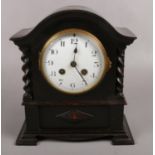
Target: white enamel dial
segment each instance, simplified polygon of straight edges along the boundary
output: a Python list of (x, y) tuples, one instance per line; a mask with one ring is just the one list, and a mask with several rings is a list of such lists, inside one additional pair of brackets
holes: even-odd
[(40, 59), (40, 67), (43, 74), (45, 78), (49, 83), (52, 86), (61, 91), (68, 93), (76, 94), (88, 91), (98, 84), (102, 79), (104, 74), (109, 66), (109, 60), (107, 56), (104, 48), (100, 41), (93, 35), (83, 30), (77, 29), (66, 29), (68, 30), (61, 31), (52, 36), (47, 42), (43, 48), (41, 52)]

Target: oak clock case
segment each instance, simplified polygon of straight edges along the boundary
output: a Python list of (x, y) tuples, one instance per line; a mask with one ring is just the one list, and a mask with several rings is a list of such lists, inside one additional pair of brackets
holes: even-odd
[(126, 28), (114, 28), (104, 19), (92, 12), (82, 9), (76, 8), (74, 9), (66, 9), (52, 14), (39, 23), (34, 29), (24, 29), (12, 36), (11, 39), (19, 48), (23, 52), (22, 60), (24, 64), (22, 68), (25, 74), (22, 80), (25, 82), (23, 99), (22, 103), (25, 109), (25, 121), (16, 141), (16, 145), (36, 145), (39, 140), (46, 138), (62, 140), (76, 141), (80, 141), (102, 139), (110, 139), (114, 145), (125, 145), (134, 144), (134, 141), (124, 114), (124, 107), (127, 103), (123, 94), (124, 60), (124, 53), (127, 45), (130, 45), (136, 38), (132, 32)]

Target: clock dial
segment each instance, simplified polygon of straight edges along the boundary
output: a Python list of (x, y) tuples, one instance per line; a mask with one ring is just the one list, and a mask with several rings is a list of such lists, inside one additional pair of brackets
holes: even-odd
[(103, 77), (105, 72), (106, 72), (110, 65), (109, 60), (107, 56), (104, 48), (100, 41), (92, 34), (83, 30), (77, 29), (66, 29), (68, 30), (61, 31), (57, 33), (49, 39), (43, 48), (41, 52), (40, 60), (40, 64), (41, 70), (45, 78), (49, 83), (51, 85), (57, 89), (64, 92), (76, 94), (80, 93), (85, 92), (93, 88), (101, 81)]

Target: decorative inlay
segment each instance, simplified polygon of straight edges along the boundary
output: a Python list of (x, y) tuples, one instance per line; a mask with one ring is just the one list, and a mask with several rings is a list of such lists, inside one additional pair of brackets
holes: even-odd
[(69, 121), (74, 122), (85, 121), (93, 118), (94, 116), (91, 114), (84, 112), (83, 112), (79, 110), (72, 110), (65, 112), (57, 115), (56, 118), (58, 118)]

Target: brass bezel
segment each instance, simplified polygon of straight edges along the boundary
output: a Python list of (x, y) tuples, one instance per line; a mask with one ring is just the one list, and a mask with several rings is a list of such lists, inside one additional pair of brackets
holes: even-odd
[[(53, 35), (47, 40), (42, 49), (39, 56), (39, 69), (40, 69), (42, 74), (46, 80), (50, 85), (51, 86), (57, 90), (64, 93), (69, 94), (76, 95), (87, 92), (91, 90), (97, 86), (102, 80), (104, 77), (106, 73), (111, 67), (111, 62), (103, 45), (101, 42), (96, 36), (89, 32), (88, 31), (76, 28), (68, 28), (70, 29), (66, 29), (58, 32)], [(49, 45), (60, 37), (65, 35), (67, 34), (69, 35), (74, 33), (76, 32), (78, 34), (86, 36), (92, 40), (96, 42), (97, 46), (101, 49), (103, 57), (104, 60), (105, 58), (105, 70), (104, 68), (102, 75), (101, 73), (100, 77), (96, 83), (97, 84), (95, 84), (89, 88), (85, 90), (79, 91), (81, 92), (66, 91), (61, 89), (57, 87), (53, 84), (52, 83), (47, 77), (45, 72), (43, 68), (43, 62), (42, 64), (44, 53), (46, 49)]]

